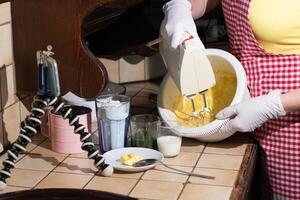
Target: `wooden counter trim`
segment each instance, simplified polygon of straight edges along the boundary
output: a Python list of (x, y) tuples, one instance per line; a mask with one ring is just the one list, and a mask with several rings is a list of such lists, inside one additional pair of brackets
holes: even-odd
[(249, 143), (245, 151), (245, 154), (239, 171), (238, 176), (231, 194), (230, 200), (246, 200), (250, 196), (249, 191), (250, 193), (251, 183), (252, 183), (256, 165), (257, 161), (258, 149), (257, 145), (252, 142), (253, 143)]

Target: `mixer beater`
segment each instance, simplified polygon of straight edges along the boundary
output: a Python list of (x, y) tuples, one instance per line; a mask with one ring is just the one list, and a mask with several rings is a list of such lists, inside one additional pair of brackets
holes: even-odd
[(202, 117), (200, 116), (204, 117), (204, 115), (209, 114), (207, 115), (211, 115), (213, 114), (207, 103), (206, 95), (207, 91), (207, 90), (204, 91), (200, 93), (202, 95), (203, 101), (203, 109), (200, 111), (196, 111), (194, 99), (195, 95), (187, 96), (187, 98), (189, 98), (191, 102), (192, 106), (192, 116), (195, 117)]

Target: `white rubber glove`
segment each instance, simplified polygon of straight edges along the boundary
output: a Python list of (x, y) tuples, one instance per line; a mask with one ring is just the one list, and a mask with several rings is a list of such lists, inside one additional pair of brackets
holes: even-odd
[(228, 107), (220, 111), (216, 116), (217, 119), (225, 119), (230, 118), (229, 122), (221, 128), (220, 132), (230, 133), (241, 132), (251, 132), (253, 131), (267, 121), (271, 119), (275, 119), (285, 115), (286, 113), (283, 107), (281, 102), (280, 95), (281, 95), (279, 90), (274, 90), (268, 94), (253, 98), (250, 99), (233, 106)]
[(189, 1), (185, 0), (171, 0), (163, 6), (163, 10), (165, 14), (165, 16), (162, 22), (160, 30), (160, 33), (163, 38), (163, 40), (167, 42), (170, 46), (172, 49), (176, 49), (183, 39), (183, 36), (187, 33), (195, 38), (203, 48), (204, 50), (204, 47), (198, 35), (194, 20), (192, 16), (191, 5)]

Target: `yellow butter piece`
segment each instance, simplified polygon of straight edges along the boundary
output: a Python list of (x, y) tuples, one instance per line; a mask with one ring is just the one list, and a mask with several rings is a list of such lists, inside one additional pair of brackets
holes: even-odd
[(139, 161), (144, 159), (144, 158), (137, 154), (133, 153), (129, 153), (127, 154), (123, 154), (120, 159), (120, 161), (123, 165), (127, 165), (131, 166), (135, 163)]
[(120, 159), (121, 164), (122, 163), (127, 162), (125, 161), (129, 159), (128, 154), (123, 154)]

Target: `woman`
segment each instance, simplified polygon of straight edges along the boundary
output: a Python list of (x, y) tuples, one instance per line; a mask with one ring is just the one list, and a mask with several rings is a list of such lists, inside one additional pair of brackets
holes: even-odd
[(268, 179), (269, 190), (263, 193), (274, 199), (300, 199), (300, 88), (300, 0), (283, 1), (279, 0), (222, 0), (173, 0), (163, 6), (165, 16), (161, 28), (161, 35), (169, 44), (171, 49), (176, 49), (185, 31), (200, 41), (193, 19), (200, 17), (222, 3), (223, 10), (228, 33), (231, 51), (240, 61), (244, 67), (247, 75), (249, 90), (252, 98), (239, 104), (225, 108), (215, 116), (220, 119), (230, 118), (229, 122), (221, 131), (236, 132), (252, 132), (261, 145), (265, 158), (265, 166)]

